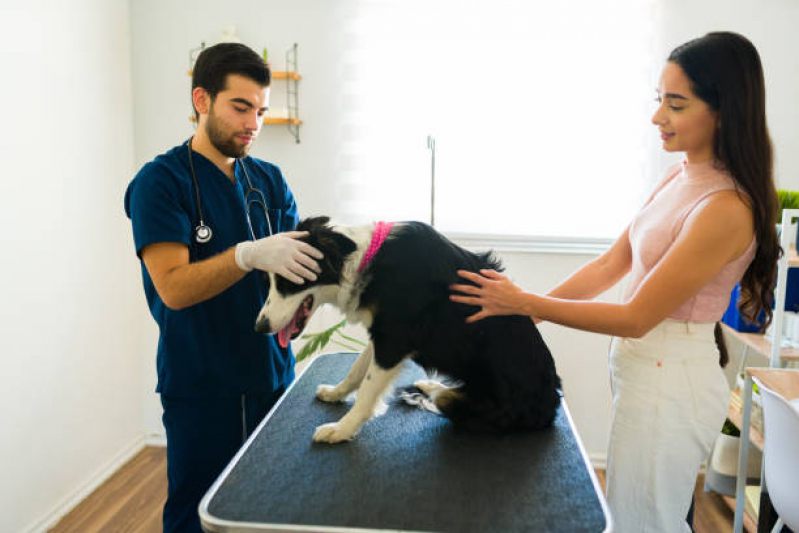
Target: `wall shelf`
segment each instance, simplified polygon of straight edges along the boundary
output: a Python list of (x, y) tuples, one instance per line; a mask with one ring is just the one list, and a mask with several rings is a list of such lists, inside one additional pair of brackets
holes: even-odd
[[(769, 368), (773, 371), (782, 367), (789, 362), (799, 361), (799, 349), (782, 347), (782, 330), (787, 289), (787, 272), (789, 268), (799, 266), (795, 245), (791, 246), (788, 228), (793, 217), (799, 216), (799, 209), (783, 209), (780, 236), (780, 247), (787, 251), (778, 261), (774, 300), (775, 304), (772, 322), (775, 342), (770, 341), (763, 335), (739, 332), (729, 327), (724, 328), (728, 335), (737, 339), (744, 344), (744, 353), (741, 366), (744, 371), (743, 402), (741, 413), (736, 413), (732, 405), (729, 410), (729, 418), (741, 431), (741, 439), (739, 449), (738, 471), (736, 482), (734, 533), (742, 533), (747, 516), (744, 504), (744, 493), (746, 485), (746, 467), (750, 442), (762, 450), (765, 443), (762, 435), (753, 429), (751, 423), (752, 395), (752, 376), (761, 372), (768, 372), (768, 369), (745, 368), (746, 351), (750, 348), (769, 358)], [(767, 485), (761, 474), (761, 483), (762, 493), (767, 495)]]
[[(758, 333), (746, 333), (740, 332), (731, 327), (726, 324), (722, 323), (722, 329), (724, 333), (737, 340), (756, 352), (767, 357), (771, 354), (772, 348), (772, 342), (764, 334)], [(786, 362), (791, 361), (799, 361), (799, 348), (783, 347), (780, 352), (781, 360)]]
[[(302, 120), (296, 119), (283, 118), (271, 117), (265, 117), (262, 122), (263, 124), (276, 125), (300, 125), (303, 123)], [(189, 119), (190, 122), (196, 123), (197, 120), (194, 116), (190, 116)]]
[(295, 72), (279, 71), (272, 71), (271, 75), (273, 79), (282, 80), (289, 80), (299, 81), (302, 79), (301, 75)]
[[(279, 71), (271, 71), (271, 78), (278, 80), (285, 80), (290, 79), (295, 81), (299, 81), (303, 78), (301, 75), (295, 72)], [(188, 76), (193, 76), (193, 70), (188, 70)]]
[(271, 117), (267, 117), (263, 119), (263, 124), (273, 124), (299, 125), (303, 124), (301, 120), (293, 118), (283, 118)]

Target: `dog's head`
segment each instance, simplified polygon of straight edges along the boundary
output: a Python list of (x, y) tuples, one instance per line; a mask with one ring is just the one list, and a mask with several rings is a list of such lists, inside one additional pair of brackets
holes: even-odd
[(301, 284), (296, 284), (274, 273), (264, 273), (265, 281), (268, 285), (268, 297), (256, 320), (255, 331), (266, 334), (277, 333), (279, 344), (284, 347), (301, 333), (313, 313), (321, 304), (333, 301), (341, 285), (342, 273), (347, 257), (356, 250), (356, 243), (348, 237), (337, 231), (330, 225), (328, 216), (303, 219), (295, 229), (309, 233), (300, 239), (323, 253), (325, 257), (318, 262), (321, 271), (315, 281), (306, 281)]

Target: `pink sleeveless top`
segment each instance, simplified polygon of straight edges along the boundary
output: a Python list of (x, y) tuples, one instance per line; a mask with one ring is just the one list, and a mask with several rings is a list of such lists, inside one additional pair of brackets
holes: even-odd
[[(624, 295), (624, 301), (629, 301), (637, 291), (641, 283), (672, 246), (683, 229), (684, 222), (698, 204), (714, 193), (725, 190), (736, 189), (733, 179), (726, 171), (715, 168), (711, 162), (689, 165), (687, 161), (670, 167), (665, 179), (659, 184), (651, 201), (644, 206), (635, 217), (630, 227), (629, 238), (632, 251), (632, 264), (629, 282)], [(694, 296), (680, 306), (669, 318), (697, 323), (714, 322), (720, 319), (728, 306), (732, 289), (740, 280), (754, 258), (757, 245), (754, 237), (749, 247), (739, 258), (730, 262)]]

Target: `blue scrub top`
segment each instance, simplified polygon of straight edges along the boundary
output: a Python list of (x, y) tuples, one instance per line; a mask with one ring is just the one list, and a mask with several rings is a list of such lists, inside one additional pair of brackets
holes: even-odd
[[(182, 397), (223, 396), (271, 392), (288, 385), (294, 379), (294, 358), (290, 348), (280, 349), (275, 336), (265, 336), (254, 331), (254, 323), (267, 295), (262, 272), (255, 270), (216, 297), (182, 310), (172, 310), (163, 304), (142, 260), (141, 269), (147, 303), (160, 331), (157, 353), (158, 382), (156, 391), (168, 396)], [(142, 168), (128, 186), (124, 200), (126, 213), (132, 222), (136, 253), (140, 258), (142, 249), (150, 244), (161, 242), (179, 242), (189, 246), (191, 263), (209, 258), (251, 237), (246, 218), (245, 197), (247, 182), (240, 164), (236, 164), (236, 184), (208, 159), (195, 151), (192, 155), (199, 187), (205, 224), (211, 227), (214, 236), (208, 243), (198, 244), (194, 239), (194, 230), (199, 220), (188, 157), (188, 146), (184, 143), (157, 157)], [(274, 233), (293, 229), (299, 221), (296, 203), (278, 166), (247, 156), (243, 161), (254, 187), (261, 190), (266, 198), (269, 217)], [(262, 210), (254, 206), (250, 212), (256, 238), (268, 236), (269, 232)]]

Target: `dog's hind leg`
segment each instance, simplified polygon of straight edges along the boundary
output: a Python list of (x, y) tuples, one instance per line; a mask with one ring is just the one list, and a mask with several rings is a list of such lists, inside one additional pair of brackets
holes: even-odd
[(374, 350), (373, 344), (371, 340), (350, 368), (346, 377), (337, 386), (327, 385), (319, 385), (316, 395), (318, 399), (327, 402), (337, 402), (341, 401), (360, 386), (367, 369), (373, 358)]
[(361, 383), (358, 395), (352, 409), (337, 422), (322, 425), (317, 427), (313, 437), (313, 441), (333, 443), (351, 440), (363, 424), (372, 417), (375, 411), (379, 408), (383, 395), (401, 368), (401, 364), (388, 369), (380, 368), (372, 357), (370, 361), (364, 378)]

